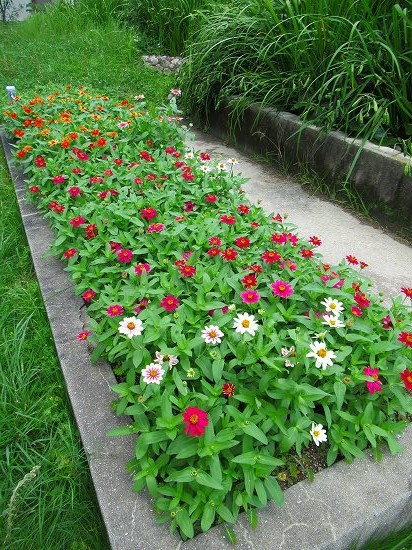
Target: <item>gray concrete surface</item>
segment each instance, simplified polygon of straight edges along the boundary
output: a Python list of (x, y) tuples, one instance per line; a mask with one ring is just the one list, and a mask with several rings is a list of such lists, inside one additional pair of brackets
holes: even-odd
[[(412, 215), (412, 178), (404, 175), (404, 168), (411, 162), (411, 158), (387, 147), (380, 147), (370, 142), (366, 142), (360, 151), (361, 140), (350, 138), (340, 131), (323, 132), (314, 125), (304, 125), (298, 116), (287, 112), (280, 112), (272, 108), (261, 108), (260, 104), (251, 104), (244, 112), (240, 125), (233, 132), (238, 147), (244, 150), (251, 150), (280, 157), (295, 169), (303, 166), (312, 170), (324, 178), (328, 182), (340, 181), (346, 177), (354, 160), (358, 156), (357, 160), (349, 179), (373, 210), (384, 220), (391, 220), (390, 209), (394, 210), (411, 219)], [(226, 135), (231, 107), (228, 102), (220, 110), (208, 113), (208, 122), (214, 134), (222, 138)], [(236, 104), (236, 97), (231, 101)]]
[[(125, 418), (116, 418), (108, 407), (114, 395), (109, 388), (115, 381), (110, 368), (106, 363), (91, 365), (87, 348), (75, 339), (86, 321), (80, 308), (82, 301), (74, 296), (62, 263), (44, 255), (52, 238), (52, 232), (33, 206), (26, 202), (22, 176), (9, 164), (10, 170), (16, 184), (16, 192), (37, 275), (39, 280), (75, 416), (88, 458), (96, 492), (113, 550), (198, 550), (231, 548), (220, 526), (185, 543), (169, 533), (167, 525), (156, 525), (151, 501), (146, 493), (133, 494), (131, 478), (124, 466), (133, 454), (134, 437), (106, 438), (107, 431), (113, 427), (128, 424)], [(260, 524), (256, 530), (251, 529), (243, 516), (235, 526), (239, 549), (280, 550), (339, 550), (347, 548), (353, 540), (364, 541), (370, 534), (383, 533), (412, 521), (412, 426), (399, 438), (405, 453), (394, 457), (386, 456), (379, 464), (369, 456), (350, 465), (342, 462), (316, 475), (315, 483), (301, 482), (285, 492), (285, 505), (281, 510), (272, 505), (259, 512)], [(326, 201), (309, 195), (292, 179), (249, 161), (237, 152), (218, 143), (208, 136), (198, 134), (194, 147), (225, 158), (238, 157), (239, 169), (252, 180), (244, 187), (252, 201), (262, 199), (262, 204), (268, 211), (288, 213), (290, 221), (297, 224), (302, 235), (318, 234), (325, 243), (322, 247), (326, 261), (337, 261), (346, 254), (355, 254), (370, 264), (369, 273), (381, 289), (395, 295), (401, 286), (412, 286), (412, 249), (392, 239), (382, 232), (360, 222), (354, 217)], [(3, 138), (3, 144), (10, 164), (10, 148)]]

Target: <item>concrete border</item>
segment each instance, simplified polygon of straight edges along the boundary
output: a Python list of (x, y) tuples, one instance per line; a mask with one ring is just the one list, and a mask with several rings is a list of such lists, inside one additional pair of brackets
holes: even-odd
[[(115, 417), (109, 407), (114, 395), (110, 388), (115, 379), (108, 364), (91, 365), (89, 352), (84, 345), (76, 340), (76, 335), (85, 325), (81, 299), (74, 296), (72, 287), (60, 261), (54, 258), (43, 258), (54, 235), (47, 223), (33, 205), (26, 202), (24, 177), (21, 171), (14, 168), (9, 144), (5, 135), (0, 133), (10, 172), (15, 184), (16, 192), (22, 218), (71, 402), (88, 460), (99, 504), (113, 550), (186, 550), (223, 549), (233, 547), (225, 538), (221, 525), (183, 544), (177, 536), (169, 533), (167, 526), (156, 524), (149, 496), (145, 493), (133, 494), (131, 477), (126, 473), (125, 464), (133, 455), (134, 437), (106, 438), (108, 429), (127, 424), (127, 419)], [(301, 482), (286, 491), (284, 508), (280, 509), (271, 504), (259, 513), (260, 522), (257, 530), (251, 530), (244, 515), (234, 527), (238, 540), (237, 548), (244, 550), (258, 547), (262, 550), (344, 550), (355, 540), (362, 542), (372, 535), (386, 534), (390, 530), (400, 528), (412, 521), (412, 425), (399, 438), (405, 452), (395, 457), (385, 456), (379, 464), (369, 455), (351, 465), (342, 462), (318, 474), (313, 483)]]
[[(281, 112), (271, 108), (262, 108), (260, 104), (256, 103), (246, 108), (239, 124), (230, 135), (234, 140), (238, 148), (248, 152), (252, 151), (264, 154), (271, 154), (287, 162), (296, 170), (302, 165), (311, 169), (328, 181), (338, 181), (345, 178), (355, 157), (359, 156), (349, 179), (362, 196), (366, 197), (373, 209), (382, 221), (390, 221), (390, 215), (382, 206), (389, 207), (412, 223), (412, 177), (404, 176), (404, 168), (412, 162), (411, 158), (387, 147), (378, 146), (367, 141), (359, 153), (362, 140), (351, 138), (339, 131), (324, 132), (314, 125), (306, 126), (298, 116), (287, 112)], [(229, 120), (237, 99), (233, 98), (217, 111), (210, 111), (207, 115), (211, 133), (223, 139), (227, 137), (229, 130)]]

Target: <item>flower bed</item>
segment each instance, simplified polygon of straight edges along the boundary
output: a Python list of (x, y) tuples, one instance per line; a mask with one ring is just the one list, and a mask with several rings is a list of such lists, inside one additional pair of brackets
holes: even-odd
[(147, 487), (154, 499), (160, 521), (168, 521), (187, 538), (219, 521), (234, 522), (240, 510), (247, 510), (255, 523), (254, 508), (265, 506), (269, 498), (281, 505), (283, 496), (273, 472), (283, 463), (280, 457), (291, 451), (300, 455), (310, 443), (327, 446), (327, 463), (332, 464), (340, 454), (350, 461), (369, 444), (378, 458), (384, 441), (393, 453), (399, 450), (394, 434), (399, 433), (412, 409), (412, 375), (411, 288), (404, 288), (387, 311), (371, 293), (371, 285), (359, 271), (367, 266), (350, 255), (338, 266), (325, 266), (315, 248), (321, 243), (315, 235), (304, 241), (279, 215), (267, 217), (259, 207), (249, 204), (240, 191), (241, 178), (233, 175), (234, 158), (222, 163), (185, 149), (173, 98), (169, 110), (149, 115), (140, 99), (116, 102), (80, 89), (11, 104), (3, 116), (7, 129), (20, 140), (15, 155), (24, 162), (30, 192), (58, 232), (52, 251), (67, 262), (67, 269), (87, 305), (91, 327), (77, 337), (97, 343), (93, 356), (109, 358), (118, 377), (116, 413), (132, 416), (132, 426), (115, 431), (118, 435), (139, 433), (130, 467), (136, 491)]

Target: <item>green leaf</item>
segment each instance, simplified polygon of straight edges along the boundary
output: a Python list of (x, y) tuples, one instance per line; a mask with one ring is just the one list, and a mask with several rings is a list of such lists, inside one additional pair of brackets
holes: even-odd
[(207, 502), (203, 510), (203, 512), (201, 522), (201, 527), (202, 531), (207, 531), (210, 527), (214, 521), (216, 512), (214, 507), (208, 502)]
[(237, 463), (244, 464), (255, 465), (257, 461), (257, 454), (254, 450), (250, 452), (244, 453), (235, 457), (231, 459), (232, 462)]
[(216, 509), (217, 512), (220, 517), (225, 521), (229, 523), (235, 523), (235, 519), (231, 511), (224, 504), (220, 504)]
[(224, 489), (221, 483), (214, 479), (208, 474), (207, 473), (200, 470), (199, 470), (194, 478), (199, 484), (215, 489), (219, 490), (223, 490)]
[(342, 382), (337, 380), (334, 384), (334, 390), (336, 398), (336, 404), (338, 409), (341, 409), (343, 404), (346, 391), (346, 385)]
[(253, 423), (249, 422), (247, 423), (243, 422), (240, 426), (244, 433), (248, 434), (262, 443), (266, 445), (268, 444), (268, 441), (266, 436), (263, 431), (259, 428)]
[(364, 456), (364, 454), (362, 450), (361, 450), (357, 447), (352, 442), (347, 439), (343, 439), (340, 444), (341, 448), (354, 456), (358, 457), (360, 458)]
[(177, 524), (184, 535), (189, 538), (193, 538), (194, 532), (193, 524), (188, 513), (185, 509), (180, 509), (176, 514), (175, 519)]
[(282, 506), (284, 503), (284, 495), (277, 481), (273, 476), (270, 476), (263, 481), (263, 482), (266, 489), (271, 500), (273, 500), (278, 506)]
[(258, 497), (263, 506), (266, 506), (267, 502), (267, 494), (264, 485), (261, 480), (257, 478), (255, 481), (255, 490)]
[(397, 454), (402, 453), (403, 449), (403, 448), (400, 444), (391, 433), (388, 433), (386, 438), (391, 454)]
[(120, 427), (114, 428), (110, 430), (107, 432), (107, 436), (111, 437), (112, 436), (124, 436), (133, 434), (137, 433), (134, 427), (127, 426), (123, 426), (125, 427)]
[(222, 375), (224, 367), (224, 361), (221, 359), (217, 359), (213, 361), (212, 366), (213, 380), (214, 378), (215, 383), (219, 383), (222, 377)]
[(225, 525), (225, 533), (228, 540), (231, 544), (236, 545), (237, 543), (237, 538), (235, 533), (232, 529)]
[(248, 515), (250, 524), (252, 529), (253, 529), (257, 528), (258, 524), (258, 517), (255, 508), (250, 508), (248, 511)]
[(196, 471), (191, 467), (187, 467), (182, 470), (173, 472), (166, 478), (165, 482), (170, 482), (174, 481), (186, 483), (189, 482), (193, 482), (196, 476), (192, 474)]

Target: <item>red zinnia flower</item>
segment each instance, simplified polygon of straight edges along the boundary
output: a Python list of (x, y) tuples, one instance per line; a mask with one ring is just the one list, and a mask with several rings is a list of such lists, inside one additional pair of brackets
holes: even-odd
[(69, 222), (72, 227), (78, 227), (86, 223), (86, 219), (82, 216), (77, 216), (75, 217), (70, 219)]
[(151, 269), (151, 268), (149, 264), (147, 263), (141, 263), (136, 266), (134, 270), (135, 273), (140, 276), (144, 273), (142, 272), (149, 273)]
[(363, 261), (360, 261), (359, 264), (361, 269), (364, 269), (368, 267), (368, 264)]
[(217, 201), (217, 196), (214, 194), (210, 194), (205, 197), (205, 201), (209, 203), (213, 203)]
[(184, 265), (179, 268), (179, 273), (185, 277), (192, 277), (195, 275), (196, 271), (195, 267), (190, 265)]
[(322, 242), (319, 237), (312, 235), (314, 236), (309, 237), (309, 242), (314, 246), (321, 246)]
[(45, 157), (39, 156), (35, 158), (35, 163), (37, 168), (41, 168), (46, 167), (46, 162), (44, 158)]
[(218, 248), (210, 248), (207, 252), (208, 255), (212, 257), (218, 256), (221, 252), (222, 251)]
[(227, 249), (222, 251), (221, 254), (224, 260), (228, 261), (232, 261), (235, 260), (238, 254), (233, 248), (229, 248)]
[(111, 316), (112, 317), (117, 316), (122, 314), (124, 310), (123, 306), (118, 304), (114, 304), (114, 305), (109, 306), (106, 311), (107, 315)]
[(402, 332), (401, 332), (397, 340), (403, 343), (408, 347), (411, 347), (412, 349), (412, 333)]
[(250, 212), (250, 208), (249, 206), (244, 204), (240, 204), (237, 208), (238, 211), (242, 214), (248, 214)]
[(286, 234), (282, 233), (283, 234), (277, 233), (275, 233), (271, 235), (271, 241), (276, 243), (279, 244), (283, 245), (286, 243), (287, 239), (287, 238)]
[(116, 242), (112, 241), (109, 241), (109, 246), (110, 244), (111, 251), (116, 252), (121, 249), (122, 249), (122, 247), (121, 243)]
[(288, 233), (286, 234), (287, 238), (292, 246), (297, 246), (298, 242), (298, 237), (295, 235), (291, 233)]
[(257, 279), (255, 275), (254, 274), (250, 274), (243, 277), (241, 281), (246, 289), (252, 288), (258, 285), (257, 280)]
[(143, 218), (148, 220), (149, 221), (155, 217), (157, 216), (157, 212), (154, 208), (148, 207), (141, 210), (140, 211), (141, 214)]
[(141, 178), (137, 177), (134, 179), (134, 183), (137, 185), (141, 185), (143, 184), (143, 180)]
[(361, 293), (357, 292), (354, 297), (355, 300), (359, 306), (359, 307), (364, 308), (365, 308), (369, 307), (370, 303), (370, 301), (366, 296), (364, 293)]
[(281, 223), (283, 220), (282, 216), (278, 213), (277, 212), (276, 216), (274, 216), (271, 218), (275, 221), (277, 221)]
[(189, 212), (193, 211), (196, 205), (191, 201), (186, 201), (184, 204), (184, 210), (185, 212)]
[(205, 428), (208, 424), (207, 412), (196, 407), (188, 407), (183, 414), (183, 420), (186, 425), (184, 429), (184, 433), (188, 434), (190, 437), (202, 435), (205, 431)]
[(407, 390), (412, 390), (412, 371), (405, 369), (401, 374), (400, 372), (400, 376)]
[(29, 187), (29, 191), (32, 193), (36, 193), (40, 192), (40, 190), (39, 186), (35, 185)]
[(63, 254), (66, 259), (68, 259), (72, 257), (77, 253), (77, 249), (75, 248), (70, 248), (65, 251), (64, 254)]
[(208, 243), (216, 247), (218, 247), (220, 246), (222, 241), (217, 237), (210, 237)]
[(97, 140), (96, 145), (99, 147), (104, 147), (106, 145), (107, 141), (106, 139), (102, 137)]
[(52, 179), (53, 183), (57, 185), (60, 184), (64, 183), (66, 179), (65, 176), (61, 175), (59, 175), (52, 177)]
[(199, 155), (199, 159), (204, 162), (206, 162), (211, 160), (211, 156), (207, 153), (200, 153)]
[(248, 248), (250, 245), (250, 240), (246, 237), (240, 237), (236, 238), (234, 242), (235, 242), (236, 246), (243, 249)]
[(98, 232), (97, 230), (97, 226), (94, 224), (90, 224), (86, 226), (85, 231), (86, 237), (87, 239), (91, 239), (97, 236)]
[(300, 255), (304, 258), (312, 258), (313, 256), (313, 251), (310, 249), (301, 249), (300, 251)]
[(222, 388), (222, 392), (225, 396), (230, 397), (234, 395), (235, 391), (235, 385), (231, 383), (225, 383)]
[(351, 309), (353, 315), (358, 317), (362, 316), (362, 311), (359, 307), (355, 306), (352, 306)]
[(257, 264), (254, 264), (250, 266), (250, 268), (252, 272), (260, 274), (263, 271), (262, 266), (261, 266)]
[(117, 254), (118, 261), (123, 263), (127, 263), (131, 262), (133, 255), (133, 254), (132, 250), (126, 249), (122, 249), (118, 251)]
[(70, 187), (67, 192), (68, 192), (69, 195), (74, 198), (80, 195), (81, 194), (81, 190), (80, 187), (76, 186), (72, 186), (74, 187)]
[(242, 292), (241, 291), (240, 295), (244, 303), (251, 304), (255, 303), (259, 301), (260, 297), (259, 293), (255, 290), (246, 290)]
[(220, 221), (229, 225), (234, 225), (236, 222), (236, 218), (232, 215), (223, 215), (220, 217)]
[(179, 305), (179, 300), (175, 297), (171, 295), (167, 295), (161, 300), (160, 305), (168, 312), (174, 311)]
[(96, 293), (94, 290), (90, 289), (87, 290), (83, 292), (82, 297), (86, 302), (90, 302), (96, 295)]
[(82, 331), (77, 335), (77, 339), (80, 341), (85, 341), (91, 333), (91, 331)]
[(412, 299), (412, 288), (401, 288), (401, 292), (405, 294), (405, 296), (406, 296)]
[(281, 256), (278, 252), (274, 251), (265, 251), (261, 256), (265, 263), (270, 264), (281, 260)]
[(346, 260), (347, 260), (349, 264), (356, 265), (360, 264), (359, 263), (358, 259), (355, 257), (351, 255), (347, 255), (349, 256), (346, 256)]

